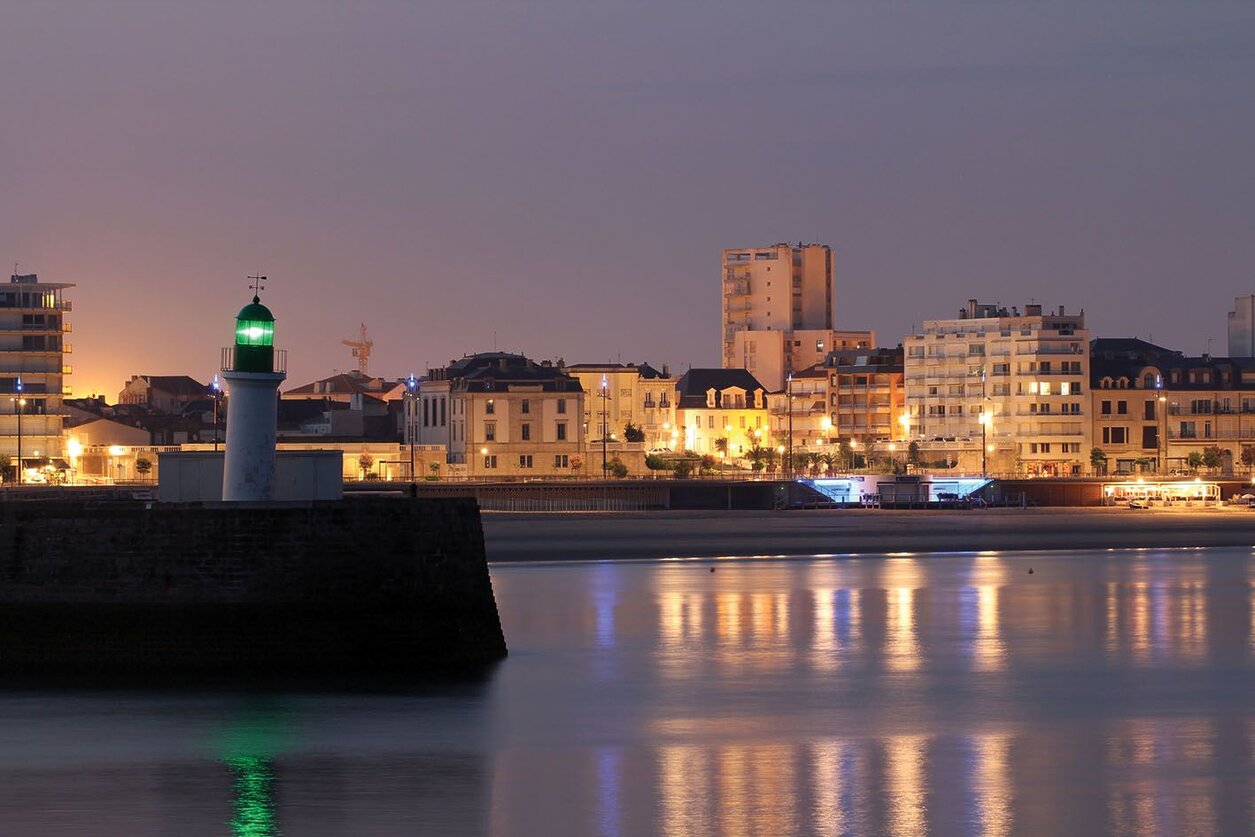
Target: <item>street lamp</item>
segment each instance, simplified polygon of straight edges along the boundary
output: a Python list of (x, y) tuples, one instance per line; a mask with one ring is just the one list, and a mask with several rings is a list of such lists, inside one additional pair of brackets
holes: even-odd
[(987, 454), (990, 447), (987, 442), (987, 431), (988, 427), (991, 422), (991, 416), (989, 413), (982, 411), (979, 416), (979, 422), (981, 426), (982, 436), (982, 477), (987, 477)]
[(600, 396), (602, 400), (602, 430), (601, 434), (602, 448), (602, 464), (603, 480), (607, 479), (607, 438), (608, 406), (608, 382), (607, 375), (603, 373), (600, 389)]
[(411, 496), (415, 497), (417, 492), (414, 456), (414, 438), (416, 427), (416, 398), (417, 380), (412, 372), (406, 382), (407, 391), (409, 396), (410, 408), (407, 418), (407, 438), (409, 450), (409, 474), (411, 478)]
[(793, 421), (792, 404), (793, 398), (791, 389), (793, 377), (789, 372), (786, 381), (787, 421), (787, 439), (788, 451), (787, 458), (786, 479), (793, 479)]
[(23, 383), (20, 375), (16, 380), (16, 388), (17, 396), (14, 398), (15, 410), (17, 417), (17, 460), (16, 475), (18, 484), (23, 483), (22, 452), (22, 414), (24, 410), (25, 403), (25, 399), (21, 397), (23, 390)]
[(222, 393), (219, 377), (216, 373), (211, 383), (213, 403), (213, 449), (216, 453), (218, 449), (219, 437), (219, 404)]

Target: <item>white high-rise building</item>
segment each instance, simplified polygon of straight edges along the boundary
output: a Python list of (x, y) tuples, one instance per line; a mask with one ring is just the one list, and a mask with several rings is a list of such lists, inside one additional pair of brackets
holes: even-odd
[(1236, 297), (1234, 310), (1228, 313), (1229, 358), (1246, 358), (1255, 357), (1255, 295)]
[(1083, 395), (1090, 379), (1089, 338), (1083, 312), (1068, 314), (1063, 307), (1045, 314), (1040, 304), (1025, 305), (1024, 312), (970, 300), (955, 319), (924, 321), (922, 334), (911, 334), (904, 339), (909, 438), (919, 441), (927, 459), (948, 458), (968, 470), (983, 468), (989, 472), (1015, 471), (1045, 476), (1067, 476), (1088, 470), (1090, 435), (1089, 399)]
[(36, 274), (20, 275), (14, 274), (8, 286), (0, 287), (0, 400), (0, 461), (12, 467), (17, 465), (20, 450), (23, 481), (46, 480), (50, 469), (65, 468), (63, 434), (65, 415), (63, 396), (68, 391), (63, 382), (70, 369), (63, 358), (72, 348), (63, 341), (63, 334), (71, 330), (64, 316), (72, 307), (62, 292), (73, 284), (40, 282)]

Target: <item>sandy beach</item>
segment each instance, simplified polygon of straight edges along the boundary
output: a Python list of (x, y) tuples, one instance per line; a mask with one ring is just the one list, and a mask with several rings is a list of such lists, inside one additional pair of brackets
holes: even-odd
[(872, 510), (751, 512), (535, 513), (483, 513), (483, 522), (489, 562), (833, 554), (880, 554), (890, 552), (931, 552), (1227, 546), (1255, 546), (1255, 509), (1159, 510), (1047, 508), (956, 511), (906, 511)]

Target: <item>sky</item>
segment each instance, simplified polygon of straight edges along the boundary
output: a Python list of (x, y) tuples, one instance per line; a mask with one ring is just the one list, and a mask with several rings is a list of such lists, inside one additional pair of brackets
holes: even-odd
[(752, 2), (548, 1), (315, 2), (3, 0), (0, 20), (0, 264), (73, 284), (73, 392), (115, 396), (131, 374), (212, 376), (254, 272), (270, 276), (263, 298), (277, 315), (277, 344), (288, 350), (289, 387), (357, 366), (342, 344), (364, 321), (374, 342), (370, 372), (397, 377), (492, 347), (571, 362), (648, 361), (678, 369), (719, 364), (720, 249), (815, 239), (835, 247), (837, 327), (874, 329), (888, 346), (925, 319), (952, 317), (965, 300), (1083, 308), (1094, 334), (1142, 337), (1192, 353), (1226, 352), (1225, 321), (1235, 296), (1255, 292), (1255, 4), (1244, 2)]

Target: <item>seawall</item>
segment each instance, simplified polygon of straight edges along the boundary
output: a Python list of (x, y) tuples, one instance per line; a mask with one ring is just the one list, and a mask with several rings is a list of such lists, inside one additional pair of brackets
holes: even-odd
[(503, 658), (506, 649), (488, 573), (478, 508), (472, 499), (396, 499), (343, 500), (302, 506), (173, 505), (136, 502), (33, 501), (0, 503), (0, 676), (100, 674), (209, 675), (303, 675), (335, 678), (358, 673), (395, 677), (433, 670), (466, 670)]

